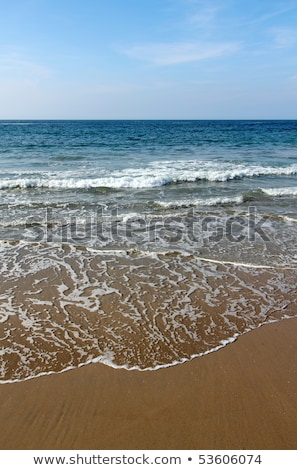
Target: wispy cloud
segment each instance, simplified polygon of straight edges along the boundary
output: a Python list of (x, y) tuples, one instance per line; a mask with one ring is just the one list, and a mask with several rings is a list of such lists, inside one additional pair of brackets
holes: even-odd
[(0, 54), (0, 71), (2, 75), (17, 77), (21, 77), (26, 78), (30, 77), (33, 78), (44, 78), (49, 76), (50, 72), (49, 68), (42, 65), (21, 54), (15, 53), (9, 54), (8, 52), (4, 54)]
[(271, 19), (272, 18), (280, 16), (288, 13), (292, 11), (297, 9), (297, 5), (295, 4), (282, 9), (272, 10), (268, 13), (261, 15), (254, 19), (251, 23), (258, 23), (265, 22)]
[(187, 24), (196, 29), (207, 30), (211, 29), (216, 26), (216, 22), (218, 14), (222, 8), (214, 5), (211, 6), (207, 5), (203, 6), (199, 5), (201, 7), (187, 16), (186, 24)]
[(220, 16), (226, 11), (225, 5), (219, 4), (217, 0), (203, 0), (195, 1), (175, 0), (174, 3), (176, 7), (176, 20), (173, 25), (178, 31), (189, 37), (192, 33), (196, 39), (198, 34), (201, 39), (207, 40), (219, 31), (221, 30)]
[(132, 58), (149, 62), (149, 63), (160, 66), (166, 66), (199, 61), (224, 56), (235, 52), (239, 49), (239, 45), (236, 43), (199, 43), (191, 42), (189, 43), (155, 43), (132, 47), (124, 51), (126, 55)]
[(274, 45), (279, 48), (286, 48), (291, 47), (296, 45), (297, 41), (297, 29), (285, 28), (278, 28), (272, 30), (272, 34), (274, 35)]

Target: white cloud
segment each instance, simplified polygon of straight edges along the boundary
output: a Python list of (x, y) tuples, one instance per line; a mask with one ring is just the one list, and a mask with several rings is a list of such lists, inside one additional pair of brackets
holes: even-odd
[(231, 53), (236, 52), (239, 48), (238, 44), (234, 43), (192, 43), (156, 43), (139, 46), (135, 46), (125, 51), (125, 54), (132, 58), (149, 62), (155, 65), (162, 66), (173, 65), (191, 62), (195, 62), (227, 55)]

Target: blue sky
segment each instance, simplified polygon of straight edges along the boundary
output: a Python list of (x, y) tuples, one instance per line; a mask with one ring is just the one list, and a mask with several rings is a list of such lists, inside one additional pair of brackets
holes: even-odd
[(297, 119), (297, 0), (9, 0), (0, 0), (0, 119), (254, 119)]

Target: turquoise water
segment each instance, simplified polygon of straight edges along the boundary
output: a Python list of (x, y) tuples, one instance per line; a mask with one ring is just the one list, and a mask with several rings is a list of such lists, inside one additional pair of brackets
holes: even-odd
[(145, 369), (169, 366), (222, 347), (243, 333), (264, 323), (296, 315), (295, 292), (297, 222), (297, 121), (0, 121), (0, 244), (2, 260), (0, 302), (1, 338), (0, 367), (3, 381), (20, 380), (99, 360), (115, 367)]

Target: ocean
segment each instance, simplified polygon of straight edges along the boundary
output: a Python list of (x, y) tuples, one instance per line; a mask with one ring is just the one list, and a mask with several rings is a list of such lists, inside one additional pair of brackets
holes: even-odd
[(175, 365), (218, 350), (245, 333), (264, 324), (296, 316), (297, 218), (297, 121), (137, 121), (0, 121), (0, 338), (0, 379), (1, 383), (19, 381), (96, 362), (117, 368), (152, 370)]

